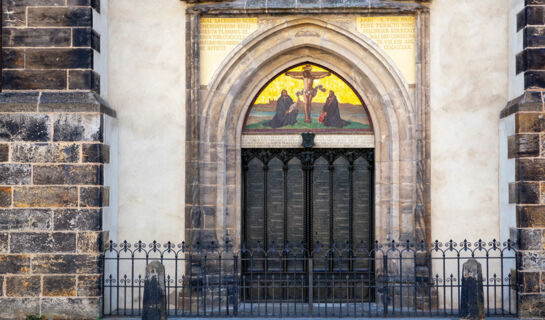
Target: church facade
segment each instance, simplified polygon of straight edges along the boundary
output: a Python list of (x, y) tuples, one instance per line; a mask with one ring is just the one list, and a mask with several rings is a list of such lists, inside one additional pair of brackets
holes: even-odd
[[(300, 270), (286, 259), (277, 271), (266, 262), (257, 268), (243, 258), (227, 264), (234, 275), (227, 280), (210, 261), (196, 264), (204, 255), (195, 250), (172, 269), (165, 261), (168, 276), (177, 276), (168, 287), (170, 309), (187, 310), (207, 301), (223, 312), (242, 311), (259, 275), (271, 286), (263, 296), (281, 305), (290, 297), (289, 288), (277, 296), (274, 278), (301, 274), (307, 282), (293, 294), (302, 296), (301, 303), (320, 309), (336, 299), (345, 299), (364, 313), (376, 308), (405, 310), (401, 299), (414, 302), (414, 310), (459, 309), (462, 298), (446, 289), (461, 290), (460, 265), (448, 285), (444, 267), (442, 283), (431, 278), (442, 269), (432, 258), (466, 245), (496, 251), (496, 243), (512, 252), (509, 262), (483, 259), (487, 314), (545, 319), (545, 0), (268, 0), (201, 1), (159, 0), (2, 0), (2, 75), (0, 99), (0, 319), (43, 315), (54, 318), (90, 318), (130, 315), (142, 299), (133, 291), (143, 289), (144, 265), (138, 262), (119, 268), (120, 252), (148, 250), (144, 260), (152, 259), (156, 248), (177, 248), (176, 260), (190, 247), (227, 247), (258, 252), (304, 252), (318, 254), (321, 247), (328, 248), (328, 266), (306, 256)], [(313, 273), (338, 274), (332, 255), (342, 246), (350, 253), (343, 275), (353, 283), (345, 296), (333, 290), (325, 298)], [(217, 295), (198, 299), (178, 288), (196, 286), (185, 278), (196, 273), (203, 279), (221, 279)], [(395, 247), (406, 242), (411, 262), (378, 260), (380, 248)], [(360, 244), (372, 256), (360, 265), (353, 253)], [(247, 278), (237, 290), (225, 289), (225, 309), (221, 309), (224, 284)], [(416, 282), (433, 283), (420, 301)], [(385, 291), (378, 283), (388, 283), (401, 288)], [(213, 276), (201, 276), (212, 269)]]

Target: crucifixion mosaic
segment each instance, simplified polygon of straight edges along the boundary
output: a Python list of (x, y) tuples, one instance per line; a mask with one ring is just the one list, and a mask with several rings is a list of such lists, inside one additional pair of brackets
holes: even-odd
[(244, 134), (267, 134), (311, 132), (372, 134), (372, 125), (367, 111), (364, 104), (360, 98), (344, 80), (331, 71), (319, 66), (307, 63), (289, 69), (279, 74), (263, 88), (254, 101), (247, 116), (244, 130)]

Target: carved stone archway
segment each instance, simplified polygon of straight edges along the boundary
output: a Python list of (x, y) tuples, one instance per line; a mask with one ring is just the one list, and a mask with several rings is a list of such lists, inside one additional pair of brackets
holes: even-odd
[[(305, 62), (311, 62), (333, 70), (349, 83), (365, 100), (374, 126), (376, 155), (375, 196), (375, 234), (378, 241), (401, 240), (428, 240), (429, 226), (425, 208), (426, 169), (423, 148), (426, 144), (422, 134), (422, 108), (411, 98), (408, 87), (399, 71), (382, 50), (367, 38), (321, 20), (304, 18), (292, 20), (252, 36), (239, 45), (225, 60), (221, 69), (217, 71), (206, 90), (198, 89), (198, 65), (191, 70), (187, 120), (186, 239), (192, 241), (222, 241), (228, 239), (236, 243), (240, 242), (241, 196), (241, 161), (240, 156), (242, 129), (246, 112), (260, 89), (275, 75), (288, 67)], [(193, 57), (198, 55), (198, 43), (191, 45)], [(198, 16), (193, 16), (193, 23), (198, 23)]]

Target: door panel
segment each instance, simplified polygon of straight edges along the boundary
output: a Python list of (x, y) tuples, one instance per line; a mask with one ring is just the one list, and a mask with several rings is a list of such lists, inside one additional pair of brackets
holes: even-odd
[[(335, 289), (335, 278), (348, 280), (364, 277), (372, 281), (372, 265), (366, 259), (353, 261), (353, 250), (362, 244), (369, 245), (373, 240), (373, 149), (243, 149), (243, 241), (248, 249), (242, 256), (242, 276), (246, 290), (243, 295), (254, 295), (260, 292), (264, 299), (281, 300), (298, 298), (303, 302), (308, 294), (309, 277), (313, 277), (323, 287), (313, 289), (314, 297), (322, 295), (324, 300), (333, 299), (342, 294)], [(312, 256), (312, 272), (308, 270)]]

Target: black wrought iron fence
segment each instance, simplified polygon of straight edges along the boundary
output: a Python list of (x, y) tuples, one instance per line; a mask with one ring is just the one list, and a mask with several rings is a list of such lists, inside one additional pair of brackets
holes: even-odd
[(463, 264), (470, 258), (474, 258), (482, 264), (486, 316), (509, 317), (518, 315), (515, 248), (510, 240), (502, 243), (495, 240), (489, 242), (479, 241), (474, 243), (466, 241), (441, 243), (436, 241), (430, 247), (424, 243), (396, 242), (368, 245), (362, 243), (357, 247), (329, 245), (326, 249), (317, 242), (309, 253), (303, 245), (276, 247), (272, 244), (266, 252), (261, 248), (235, 248), (228, 244), (220, 246), (215, 243), (190, 247), (184, 244), (134, 243), (110, 243), (104, 254), (103, 316), (141, 316), (144, 286), (145, 266), (152, 261), (160, 261), (166, 268), (166, 282), (167, 308), (169, 316), (184, 317), (297, 317), (305, 316), (326, 317), (434, 317), (457, 316), (461, 299), (461, 282)]

